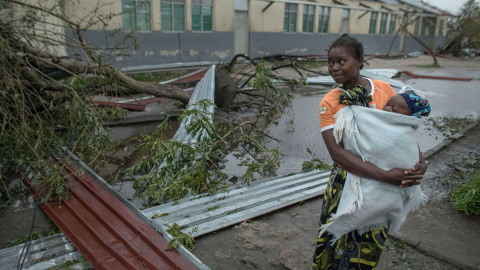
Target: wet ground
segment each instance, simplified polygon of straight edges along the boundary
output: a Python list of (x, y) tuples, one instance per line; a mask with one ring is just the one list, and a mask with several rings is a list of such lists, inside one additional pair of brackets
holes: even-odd
[[(475, 129), (462, 139), (446, 146), (444, 149), (429, 158), (430, 167), (423, 185), (423, 191), (431, 197), (430, 203), (409, 217), (399, 236), (390, 238), (377, 269), (476, 269), (480, 266), (473, 251), (478, 245), (476, 238), (480, 232), (480, 219), (467, 217), (455, 211), (446, 197), (453, 187), (466, 180), (466, 175), (458, 172), (468, 172), (479, 167), (480, 151), (479, 144), (480, 128), (477, 124)], [(320, 197), (245, 222), (238, 225), (215, 232), (197, 239), (198, 247), (193, 253), (213, 269), (310, 269), (322, 198)], [(424, 125), (418, 132), (417, 136), (420, 147), (425, 152), (437, 146), (450, 137), (456, 131), (465, 127), (479, 117), (480, 110), (477, 104), (480, 100), (479, 62), (462, 63), (447, 61), (443, 62), (445, 69), (420, 69), (412, 65), (421, 64), (430, 61), (426, 56), (419, 59), (407, 59), (403, 61), (372, 60), (370, 65), (376, 68), (388, 68), (384, 64), (394, 63), (394, 68), (420, 73), (427, 75), (472, 77), (477, 79), (470, 82), (464, 82), (418, 79), (407, 79), (406, 83), (411, 84), (414, 88), (422, 90), (432, 107), (431, 120), (424, 120)], [(282, 118), (278, 126), (274, 126), (269, 129), (282, 142), (270, 144), (282, 148), (285, 155), (279, 175), (298, 171), (303, 161), (312, 158), (304, 149), (309, 148), (318, 157), (328, 163), (329, 159), (319, 131), (318, 120), (318, 103), (329, 88), (317, 87), (308, 87), (296, 94), (293, 104), (293, 113)], [(458, 121), (453, 124), (443, 121), (444, 117), (470, 120)], [(294, 116), (294, 125), (287, 119)]]

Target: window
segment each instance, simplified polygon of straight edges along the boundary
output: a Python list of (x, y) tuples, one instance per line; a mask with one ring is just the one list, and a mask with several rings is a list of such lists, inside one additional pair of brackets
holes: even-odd
[(438, 36), (443, 36), (443, 28), (444, 24), (443, 20), (439, 20), (438, 29)]
[(212, 28), (213, 23), (212, 21), (213, 13), (213, 9), (212, 5), (214, 0), (192, 0), (192, 31), (212, 31), (213, 27)]
[(374, 34), (376, 33), (376, 29), (377, 21), (378, 12), (371, 12), (371, 17), (369, 29), (369, 34)]
[(383, 13), (381, 14), (380, 29), (379, 34), (386, 34), (386, 30), (387, 20), (388, 15), (387, 13)]
[(284, 28), (284, 32), (296, 32), (297, 9), (297, 4), (287, 3), (285, 5)]
[(420, 19), (419, 17), (415, 20), (414, 27), (414, 35), (418, 35), (419, 34), (420, 26)]
[(389, 29), (388, 34), (390, 35), (394, 34), (396, 26), (396, 16), (395, 14), (391, 14), (390, 22), (389, 25)]
[(321, 33), (328, 33), (329, 19), (330, 8), (328, 7), (320, 7), (319, 19), (318, 32)]
[(311, 5), (304, 5), (303, 22), (303, 32), (308, 32), (313, 33), (314, 18), (315, 12), (315, 6)]
[(421, 35), (426, 35), (426, 30), (428, 26), (429, 22), (428, 24), (427, 18), (423, 18), (421, 28)]
[(151, 31), (150, 5), (150, 1), (132, 1), (122, 0), (122, 10), (123, 14), (122, 18), (123, 28), (126, 31)]
[(185, 31), (185, 0), (161, 0), (161, 27), (163, 31)]
[(349, 31), (349, 10), (347, 9), (343, 9), (342, 12), (342, 19), (340, 31), (342, 33), (348, 33)]

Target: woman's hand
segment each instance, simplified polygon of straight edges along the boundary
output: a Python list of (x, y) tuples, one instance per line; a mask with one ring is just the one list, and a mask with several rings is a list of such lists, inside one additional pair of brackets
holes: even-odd
[[(417, 164), (409, 170), (402, 169), (398, 168), (395, 168), (385, 172), (386, 175), (384, 179), (385, 179), (384, 182), (403, 188), (404, 187), (410, 187), (416, 185), (421, 184), (420, 180), (424, 178), (424, 175), (420, 171), (416, 169), (417, 165), (421, 164)], [(416, 170), (417, 171), (412, 171), (412, 169)]]
[[(408, 170), (397, 169), (393, 169), (387, 172), (392, 178), (388, 178), (389, 176), (385, 179), (390, 179), (385, 182), (401, 187), (409, 187), (420, 184), (420, 180), (424, 178), (424, 174), (427, 169), (427, 165), (425, 160), (419, 148), (419, 163), (412, 167)], [(400, 174), (403, 173), (403, 175)]]

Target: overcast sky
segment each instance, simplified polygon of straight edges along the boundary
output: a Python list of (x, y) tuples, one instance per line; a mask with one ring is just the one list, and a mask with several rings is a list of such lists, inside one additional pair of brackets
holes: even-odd
[[(434, 6), (436, 6), (441, 9), (448, 11), (456, 15), (460, 9), (467, 0), (426, 0), (425, 2), (429, 3)], [(479, 2), (479, 0), (476, 0), (476, 2)]]

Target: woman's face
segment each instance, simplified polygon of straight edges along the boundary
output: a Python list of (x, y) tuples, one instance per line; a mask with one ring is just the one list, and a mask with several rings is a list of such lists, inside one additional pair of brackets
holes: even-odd
[(348, 50), (343, 47), (334, 47), (329, 51), (328, 58), (328, 71), (336, 83), (340, 84), (344, 84), (347, 88), (351, 88), (360, 82), (358, 81), (360, 78), (360, 68), (363, 61), (363, 57), (360, 57), (360, 60), (355, 58)]

